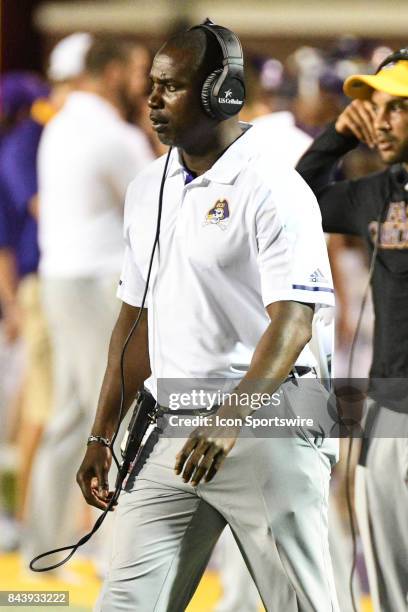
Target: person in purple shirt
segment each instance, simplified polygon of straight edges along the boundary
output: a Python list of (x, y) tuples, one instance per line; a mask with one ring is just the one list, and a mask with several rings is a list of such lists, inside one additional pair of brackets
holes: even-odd
[(43, 127), (42, 122), (31, 112), (50, 91), (38, 76), (27, 73), (16, 72), (3, 75), (0, 85), (1, 132), (0, 147), (0, 304), (4, 336), (7, 342), (12, 343), (21, 335), (26, 356), (21, 391), (21, 403), (13, 402), (13, 419), (18, 425), (18, 449), (20, 456), (17, 478), (18, 495), (17, 522), (24, 519), (26, 494), (31, 465), (45, 423), (48, 418), (51, 389), (51, 357), (46, 326), (42, 314), (39, 295), (37, 274), (39, 259), (36, 213), (37, 181), (36, 163), (37, 151)]
[[(0, 178), (0, 301), (4, 332), (7, 341), (12, 342), (18, 337), (20, 325), (19, 309), (17, 303), (17, 290), (19, 282), (25, 275), (36, 272), (38, 265), (37, 229), (35, 219), (26, 213), (17, 211), (2, 178)], [(2, 160), (0, 155), (0, 166)]]
[(17, 296), (17, 287), (20, 279), (37, 271), (39, 256), (37, 237), (37, 225), (32, 208), (37, 191), (36, 160), (37, 149), (43, 126), (32, 118), (30, 114), (31, 107), (36, 100), (48, 96), (48, 88), (38, 76), (29, 73), (11, 72), (1, 78), (0, 98), (1, 120), (0, 166), (0, 301), (6, 338), (12, 342), (19, 334)]

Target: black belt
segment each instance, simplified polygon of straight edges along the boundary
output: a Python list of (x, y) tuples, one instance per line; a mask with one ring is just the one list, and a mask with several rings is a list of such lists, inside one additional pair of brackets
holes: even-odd
[(302, 377), (310, 373), (312, 373), (317, 376), (317, 373), (315, 368), (314, 367), (304, 366), (294, 366), (291, 371), (286, 380), (293, 378)]
[[(209, 408), (195, 408), (171, 409), (167, 407), (163, 406), (157, 406), (157, 416), (161, 416), (165, 414), (169, 414), (186, 415), (190, 416), (193, 415), (210, 415), (217, 411), (220, 405), (216, 405)], [(287, 377), (284, 382), (305, 376), (311, 372), (317, 376), (316, 371), (314, 367), (302, 366), (295, 366)]]
[(185, 415), (189, 416), (194, 415), (210, 415), (214, 413), (219, 409), (220, 405), (215, 405), (208, 408), (195, 408), (171, 409), (167, 407), (163, 406), (158, 406), (157, 417), (162, 416), (166, 414), (181, 415)]

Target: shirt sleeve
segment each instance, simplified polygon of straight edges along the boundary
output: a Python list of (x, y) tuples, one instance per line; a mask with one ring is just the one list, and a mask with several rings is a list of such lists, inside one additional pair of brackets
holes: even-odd
[(133, 201), (133, 183), (128, 188), (125, 201), (124, 232), (125, 250), (119, 284), (117, 292), (117, 297), (126, 303), (132, 306), (141, 306), (145, 289), (145, 281), (136, 263), (132, 250), (130, 238), (130, 233), (131, 213)]
[(145, 282), (134, 260), (130, 246), (126, 245), (120, 279), (117, 293), (117, 297), (126, 303), (132, 306), (141, 306), (145, 287)]
[(334, 124), (328, 127), (313, 143), (299, 161), (296, 168), (317, 197), (321, 212), (324, 232), (339, 233), (353, 235), (360, 235), (365, 231), (364, 220), (364, 211), (362, 202), (355, 195), (359, 181), (347, 180), (333, 181), (334, 173), (339, 162), (345, 154), (354, 149), (358, 144), (358, 140), (353, 137), (347, 137), (336, 132)]
[(258, 265), (260, 274), (262, 296), (265, 307), (274, 301), (290, 300), (329, 306), (334, 306), (334, 292), (327, 250), (321, 223), (321, 217), (315, 197), (301, 178), (295, 171), (280, 176), (279, 185), (275, 185), (259, 206), (256, 215), (256, 230), (258, 250)]

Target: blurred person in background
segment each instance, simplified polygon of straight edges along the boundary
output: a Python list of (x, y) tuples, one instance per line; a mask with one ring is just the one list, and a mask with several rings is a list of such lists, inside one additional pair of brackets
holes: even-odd
[[(297, 83), (297, 95), (292, 104), (292, 109), (298, 125), (315, 138), (330, 122), (334, 121), (346, 105), (347, 101), (342, 89), (344, 78), (360, 69), (365, 69), (369, 64), (369, 57), (375, 43), (345, 34), (326, 49), (322, 49), (302, 46), (287, 59), (288, 71)], [(331, 234), (328, 240), (329, 254), (336, 291), (336, 375), (340, 376), (339, 372), (347, 369), (347, 357), (353, 333), (353, 296), (350, 292), (350, 286), (344, 264), (344, 257), (350, 254), (350, 243), (340, 234)], [(337, 178), (353, 178), (361, 172), (361, 168), (357, 168), (358, 163), (368, 165), (372, 157), (367, 149), (361, 153), (354, 153), (346, 160), (344, 165), (336, 170)], [(361, 265), (359, 253), (355, 257)]]
[[(365, 437), (356, 474), (356, 507), (375, 612), (406, 612), (408, 591), (408, 531), (406, 526), (408, 465), (407, 439), (408, 435), (407, 396), (408, 355), (407, 260), (408, 234), (408, 51), (404, 49), (386, 58), (374, 75), (357, 75), (349, 77), (344, 84), (344, 92), (354, 99), (331, 125), (316, 140), (296, 167), (318, 196), (325, 230), (364, 237), (373, 262), (371, 281), (375, 316), (373, 361), (371, 366), (368, 411), (365, 423)], [(377, 152), (387, 169), (356, 180), (332, 181), (333, 170), (345, 154), (355, 148), (361, 141)]]
[(149, 110), (147, 102), (150, 89), (150, 83), (149, 74), (152, 58), (150, 53), (146, 46), (139, 43), (132, 43), (131, 60), (132, 67), (131, 72), (130, 91), (133, 102), (127, 110), (127, 120), (138, 127), (145, 133), (154, 152), (158, 156), (163, 154), (166, 150), (158, 138), (156, 133), (153, 129), (149, 117)]
[[(3, 115), (3, 146), (0, 151), (1, 214), (2, 244), (8, 246), (0, 251), (0, 299), (4, 315), (4, 328), (7, 337), (12, 340), (21, 335), (25, 357), (21, 398), (21, 410), (14, 409), (11, 417), (18, 444), (17, 479), (17, 517), (18, 525), (24, 522), (27, 492), (33, 460), (51, 410), (52, 378), (51, 351), (47, 327), (41, 303), (38, 276), (39, 253), (37, 231), (38, 198), (37, 193), (37, 150), (44, 125), (61, 109), (69, 92), (80, 84), (84, 58), (92, 39), (88, 33), (76, 33), (65, 38), (56, 45), (50, 54), (48, 73), (50, 87), (36, 75), (29, 73), (9, 73), (3, 77), (1, 91)], [(19, 541), (16, 536), (14, 546)]]
[[(296, 75), (290, 73), (278, 60), (270, 58), (260, 62), (254, 60), (246, 71), (248, 90), (247, 102), (239, 117), (250, 122), (254, 127), (251, 132), (258, 145), (270, 155), (272, 163), (285, 164), (294, 167), (301, 156), (312, 142), (312, 138), (296, 125), (296, 119), (292, 111), (296, 106), (295, 102), (298, 95), (298, 87)], [(220, 576), (223, 594), (216, 607), (216, 612), (256, 612), (259, 606), (259, 596), (236, 544), (227, 528), (222, 536), (219, 557)], [(351, 562), (351, 541), (343, 525), (341, 509), (343, 505), (341, 483), (344, 475), (338, 474), (334, 484), (332, 497), (330, 501), (330, 525), (329, 534), (337, 591), (342, 611), (349, 612), (352, 608), (348, 585)], [(338, 301), (337, 309), (342, 313), (337, 322), (337, 344), (340, 339), (349, 340), (352, 333), (348, 315), (349, 303), (346, 291), (346, 280), (342, 271), (341, 258), (343, 245), (337, 236), (327, 236), (329, 253)], [(329, 377), (334, 329), (333, 313), (327, 318), (327, 311), (324, 318), (318, 321), (318, 332), (320, 343), (314, 346), (319, 363), (326, 361), (319, 376)], [(328, 65), (323, 63), (319, 66), (322, 73), (328, 75)], [(332, 96), (338, 97), (338, 82)], [(336, 109), (341, 107), (343, 96), (336, 104)], [(323, 118), (316, 116), (316, 122), (327, 118), (326, 114)], [(334, 82), (334, 78), (330, 78), (330, 87)], [(357, 583), (356, 591), (360, 590)], [(325, 114), (331, 110), (325, 109)]]
[(252, 132), (259, 146), (269, 151), (271, 156), (281, 163), (286, 164), (293, 167), (310, 144), (312, 139), (308, 134), (297, 126), (295, 117), (291, 110), (297, 93), (296, 82), (288, 74), (281, 62), (273, 58), (263, 59), (254, 58), (253, 62), (246, 68), (246, 72), (249, 76), (248, 93), (248, 102), (241, 113), (240, 118), (253, 124), (256, 129)]
[[(255, 57), (249, 67), (249, 104), (242, 114), (242, 118), (251, 122), (258, 129), (253, 131), (259, 145), (270, 152), (270, 155), (281, 163), (287, 164), (293, 167), (311, 143), (312, 139), (308, 132), (313, 133), (335, 117), (343, 106), (344, 95), (340, 95), (342, 82), (327, 61), (323, 61), (323, 53), (316, 49), (308, 49), (307, 58), (303, 58), (306, 47), (302, 49), (301, 60), (294, 70), (292, 57), (283, 64), (275, 58), (261, 59)], [(342, 239), (338, 236), (329, 236), (328, 247), (334, 282), (336, 286), (337, 306), (337, 331), (336, 342), (351, 340), (350, 309), (345, 280), (341, 264)], [(324, 97), (325, 90), (332, 99), (332, 103), (328, 104)], [(309, 109), (310, 112), (299, 116), (299, 109)], [(305, 119), (312, 120), (312, 124), (305, 123)], [(293, 56), (298, 57), (298, 51)], [(310, 63), (313, 70), (311, 74)]]
[(289, 56), (286, 62), (286, 70), (296, 82), (297, 94), (293, 102), (292, 109), (300, 126), (314, 137), (342, 111), (347, 102), (342, 87), (344, 79), (351, 74), (368, 68), (376, 43), (372, 41), (349, 35), (344, 35), (326, 48), (321, 48), (302, 46)]
[(60, 112), (48, 123), (41, 140), (38, 163), (39, 173), (39, 218), (41, 254), (40, 267), (43, 300), (53, 348), (54, 382), (53, 415), (47, 427), (34, 465), (28, 513), (28, 527), (23, 551), (27, 560), (40, 553), (67, 543), (73, 537), (72, 508), (76, 471), (97, 400), (97, 390), (103, 377), (109, 338), (118, 308), (115, 294), (123, 253), (122, 239), (123, 205), (127, 185), (144, 166), (154, 158), (148, 142), (141, 130), (125, 121), (133, 104), (137, 105), (138, 97), (134, 93), (133, 46), (120, 39), (100, 36), (94, 39), (86, 55), (84, 75), (76, 91), (69, 94)]
[(51, 90), (49, 98), (54, 113), (62, 109), (69, 94), (73, 91), (81, 87), (82, 82), (84, 75), (84, 63), (85, 57), (92, 43), (93, 39), (92, 35), (87, 32), (75, 32), (59, 41), (52, 49), (48, 59), (48, 64), (47, 75), (51, 85)]
[[(294, 166), (312, 141), (311, 137), (296, 126), (294, 116), (289, 110), (296, 91), (294, 83), (287, 78), (282, 64), (277, 60), (271, 58), (260, 61), (255, 58), (246, 64), (246, 102), (239, 118), (254, 125), (249, 134), (261, 150), (268, 152), (272, 161), (280, 165)], [(215, 607), (216, 612), (256, 612), (260, 604), (260, 597), (228, 525), (220, 538), (219, 553), (219, 572), (222, 589), (222, 597)]]
[(0, 256), (0, 299), (5, 333), (8, 340), (13, 342), (20, 334), (20, 309), (17, 299), (17, 289), (19, 279), (37, 269), (39, 255), (36, 240), (36, 222), (32, 214), (33, 202), (37, 192), (36, 177), (36, 153), (43, 125), (34, 119), (31, 113), (33, 103), (39, 98), (46, 98), (48, 94), (48, 87), (36, 74), (15, 72), (6, 74), (1, 78), (0, 93), (2, 135), (0, 147), (0, 178), (2, 194), (0, 205), (2, 217), (2, 240)]
[(16, 548), (19, 541), (19, 526), (22, 518), (25, 497), (32, 458), (49, 406), (50, 382), (50, 366), (47, 336), (37, 304), (34, 304), (36, 293), (35, 281), (39, 258), (37, 239), (37, 227), (34, 212), (37, 189), (36, 154), (43, 123), (34, 113), (34, 109), (46, 108), (49, 87), (37, 74), (17, 71), (7, 73), (0, 78), (0, 98), (2, 137), (0, 145), (0, 304), (2, 316), (2, 328), (5, 341), (20, 348), (22, 353), (20, 372), (7, 369), (6, 375), (15, 377), (15, 389), (5, 415), (6, 442), (13, 448), (17, 448), (17, 456), (14, 465), (17, 472), (17, 512), (14, 518), (3, 522), (0, 538), (0, 549)]

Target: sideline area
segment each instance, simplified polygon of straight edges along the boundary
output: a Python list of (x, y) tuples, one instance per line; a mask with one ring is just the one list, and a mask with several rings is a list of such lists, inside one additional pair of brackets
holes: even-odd
[[(84, 559), (77, 559), (68, 564), (67, 569), (64, 569), (65, 579), (59, 579), (36, 574), (22, 569), (19, 555), (15, 553), (0, 554), (0, 590), (24, 590), (43, 591), (68, 590), (70, 595), (69, 612), (91, 612), (93, 603), (99, 591), (100, 582), (96, 576), (92, 562)], [(221, 589), (217, 573), (213, 571), (207, 571), (204, 576), (194, 597), (186, 612), (212, 612), (221, 594)], [(373, 612), (368, 598), (363, 599), (362, 612)], [(19, 611), (34, 612), (38, 607), (18, 606)], [(46, 607), (47, 612), (57, 612), (63, 610), (61, 606), (55, 607)], [(10, 606), (0, 606), (0, 609), (10, 609)]]

